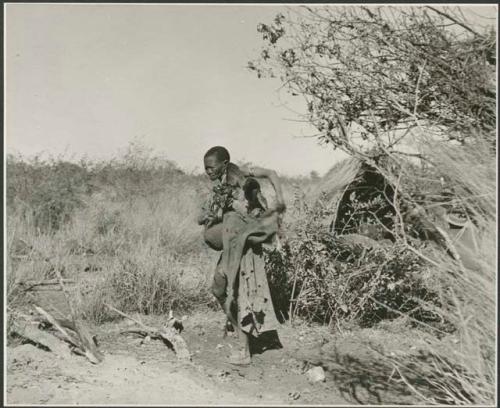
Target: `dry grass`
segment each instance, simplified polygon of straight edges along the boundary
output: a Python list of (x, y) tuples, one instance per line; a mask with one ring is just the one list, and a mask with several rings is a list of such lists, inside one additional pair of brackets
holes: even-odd
[[(168, 168), (162, 173), (161, 169), (142, 167), (134, 160), (128, 171), (122, 168), (126, 163), (111, 164), (114, 168), (98, 169), (91, 180), (87, 178), (83, 181), (100, 185), (89, 194), (78, 194), (75, 200), (70, 189), (58, 195), (57, 188), (62, 188), (60, 182), (52, 182), (50, 176), (57, 177), (57, 173), (49, 167), (54, 164), (39, 165), (47, 174), (45, 178), (50, 185), (45, 192), (55, 195), (48, 202), (59, 201), (58, 209), (68, 210), (70, 218), (56, 228), (42, 228), (34, 221), (41, 211), (30, 211), (35, 205), (39, 209), (50, 208), (43, 202), (29, 202), (29, 195), (14, 187), (33, 177), (29, 164), (23, 167), (24, 173), (11, 172), (11, 191), (19, 193), (11, 198), (7, 222), (8, 236), (7, 273), (8, 301), (10, 306), (20, 306), (34, 300), (32, 295), (23, 292), (17, 283), (27, 280), (41, 280), (54, 278), (56, 268), (65, 276), (76, 280), (75, 298), (83, 315), (99, 323), (110, 317), (103, 303), (107, 301), (124, 310), (152, 314), (167, 313), (171, 308), (177, 311), (189, 311), (202, 304), (214, 305), (207, 285), (214, 263), (214, 257), (201, 242), (201, 232), (195, 221), (202, 194), (199, 180)], [(78, 208), (65, 208), (65, 197), (81, 203)], [(150, 179), (145, 182), (135, 175), (149, 172)], [(151, 177), (156, 171), (161, 177)], [(25, 200), (18, 199), (24, 193)]]
[[(492, 143), (487, 139), (463, 146), (457, 146), (424, 139), (424, 153), (435, 165), (423, 175), (414, 171), (416, 165), (399, 160), (396, 174), (386, 173), (387, 179), (401, 181), (399, 188), (405, 193), (408, 186), (418, 192), (430, 191), (441, 184), (440, 177), (444, 178), (446, 187), (451, 191), (451, 196), (436, 197), (438, 201), (451, 202), (470, 218), (469, 235), (473, 246), (453, 242), (454, 252), (460, 254), (460, 260), (453, 260), (446, 248), (435, 245), (427, 245), (409, 236), (405, 218), (396, 214), (401, 225), (394, 245), (388, 250), (381, 250), (384, 256), (370, 266), (369, 259), (374, 257), (378, 251), (352, 253), (354, 262), (346, 265), (333, 255), (341, 249), (326, 231), (328, 224), (325, 220), (332, 217), (331, 208), (324, 208), (320, 200), (315, 202), (306, 196), (297, 195), (297, 204), (289, 210), (297, 216), (287, 219), (287, 235), (291, 248), (285, 249), (283, 258), (273, 259), (277, 266), (287, 269), (288, 276), (284, 284), (296, 288), (291, 291), (292, 312), (310, 320), (325, 320), (340, 327), (355, 316), (361, 304), (366, 311), (375, 311), (386, 318), (400, 317), (429, 334), (420, 354), (400, 356), (384, 355), (385, 364), (401, 382), (416, 395), (423, 404), (491, 404), (495, 402), (496, 354), (496, 250), (496, 167), (495, 152), (491, 150)], [(430, 208), (436, 205), (436, 198), (418, 198), (418, 203), (405, 196), (410, 209), (417, 207)], [(396, 270), (383, 267), (388, 256), (396, 256), (390, 263)], [(371, 372), (369, 368), (364, 374), (378, 379), (381, 372)], [(407, 307), (419, 311), (420, 317), (406, 311)], [(398, 246), (408, 250), (392, 254)], [(413, 268), (410, 264), (411, 258), (418, 261)], [(328, 179), (321, 184), (328, 190)], [(432, 321), (427, 321), (421, 317), (430, 316)], [(411, 257), (403, 256), (409, 249)], [(398, 291), (404, 296), (394, 298)], [(435, 226), (441, 227), (437, 218)]]
[[(74, 300), (85, 317), (99, 323), (113, 318), (103, 304), (109, 303), (124, 311), (160, 315), (170, 311), (187, 312), (202, 306), (216, 306), (208, 289), (217, 254), (205, 247), (201, 240), (201, 231), (194, 220), (202, 198), (204, 182), (197, 177), (155, 170), (158, 176), (147, 178), (147, 184), (140, 181), (145, 169), (138, 176), (136, 162), (132, 172), (108, 170), (105, 178), (100, 172), (98, 187), (77, 198), (81, 205), (71, 210), (71, 217), (56, 230), (41, 230), (35, 219), (39, 213), (30, 211), (30, 203), (11, 197), (7, 222), (7, 291), (9, 307), (18, 308), (33, 300), (20, 290), (17, 282), (29, 279), (37, 280), (55, 277), (55, 268), (61, 270), (66, 277), (75, 279)], [(438, 172), (447, 175), (447, 183), (454, 187), (462, 205), (475, 221), (474, 234), (476, 245), (473, 262), (454, 262), (444, 251), (427, 253), (434, 261), (428, 268), (434, 288), (440, 295), (440, 304), (420, 304), (456, 328), (457, 341), (452, 348), (443, 342), (443, 333), (434, 327), (422, 327), (434, 335), (423, 355), (402, 358), (386, 356), (387, 362), (422, 402), (434, 404), (491, 404), (495, 397), (496, 279), (496, 176), (494, 156), (485, 143), (471, 149), (433, 144), (427, 141), (430, 156), (438, 166)], [(289, 210), (285, 217), (285, 233), (290, 238), (306, 241), (306, 237), (298, 234), (307, 223), (317, 233), (328, 224), (324, 218), (332, 215), (328, 208), (304, 211), (311, 188), (309, 179), (285, 180), (285, 195)], [(271, 272), (271, 279), (279, 285), (281, 303), (286, 308), (292, 289), (295, 265), (284, 265), (284, 270)], [(324, 293), (315, 304), (319, 315), (325, 299), (334, 299), (338, 286), (323, 284), (320, 288)], [(298, 299), (317, 298), (317, 290), (310, 286), (314, 292), (292, 293)], [(273, 199), (272, 188), (264, 182), (265, 195)], [(322, 273), (327, 278), (329, 268), (335, 271), (336, 266), (325, 264)], [(318, 248), (310, 247), (311, 256), (316, 256)], [(315, 271), (309, 271), (311, 283)], [(356, 299), (355, 293), (350, 293), (348, 298)], [(20, 180), (8, 180), (12, 185)]]
[(457, 342), (455, 350), (443, 349), (437, 339), (429, 344), (426, 361), (400, 361), (394, 362), (404, 376), (415, 374), (424, 375), (428, 388), (415, 389), (427, 403), (444, 403), (460, 405), (469, 404), (494, 404), (496, 392), (495, 380), (496, 366), (495, 340), (497, 335), (496, 304), (496, 289), (497, 285), (496, 270), (497, 251), (496, 240), (496, 186), (495, 153), (490, 150), (487, 141), (479, 142), (472, 146), (462, 147), (445, 146), (427, 141), (428, 154), (435, 162), (440, 172), (446, 176), (460, 198), (460, 204), (475, 221), (473, 229), (476, 245), (475, 251), (468, 253), (459, 261), (453, 261), (444, 253), (436, 254), (436, 264), (432, 272), (440, 278), (444, 305), (436, 311), (456, 327)]
[[(8, 231), (8, 301), (11, 306), (20, 307), (38, 299), (30, 294), (24, 293), (17, 283), (27, 280), (43, 280), (55, 277), (55, 269), (60, 270), (65, 277), (75, 279), (74, 300), (84, 317), (99, 323), (113, 318), (103, 304), (108, 302), (125, 311), (152, 314), (163, 314), (172, 309), (180, 313), (196, 309), (200, 306), (218, 307), (208, 289), (218, 255), (202, 242), (201, 229), (195, 222), (201, 202), (208, 190), (208, 182), (203, 178), (182, 173), (165, 160), (148, 156), (146, 149), (135, 146), (135, 151), (126, 152), (125, 157), (106, 163), (86, 163), (82, 172), (55, 159), (42, 162), (10, 157), (9, 200), (7, 227)], [(41, 224), (40, 219), (63, 219), (46, 213), (51, 207), (46, 202), (59, 204), (51, 208), (62, 213), (67, 220), (55, 228), (55, 224)], [(34, 199), (23, 186), (33, 186), (35, 177), (40, 178), (41, 188), (45, 192)], [(274, 196), (270, 183), (264, 183), (263, 187), (272, 204)], [(293, 179), (285, 180), (285, 194), (289, 197)], [(71, 178), (71, 182), (64, 184), (57, 177)], [(79, 189), (71, 189), (72, 185), (80, 185)], [(75, 208), (74, 202), (81, 203)]]

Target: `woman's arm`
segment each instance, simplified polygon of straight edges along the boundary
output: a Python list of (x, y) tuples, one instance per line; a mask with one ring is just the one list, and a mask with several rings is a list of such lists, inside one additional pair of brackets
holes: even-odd
[(198, 213), (197, 221), (198, 225), (201, 225), (210, 226), (215, 220), (214, 214), (210, 210), (211, 205), (211, 201), (210, 198), (206, 198), (206, 199), (203, 203)]
[(201, 225), (206, 224), (209, 219), (209, 213), (205, 206), (202, 206), (201, 210), (200, 210), (198, 215), (197, 220), (198, 225)]
[(270, 181), (275, 191), (276, 195), (276, 209), (279, 213), (285, 211), (286, 207), (284, 201), (283, 194), (280, 181), (275, 171), (258, 167), (254, 167), (250, 168), (240, 167), (240, 170), (245, 177), (266, 178)]

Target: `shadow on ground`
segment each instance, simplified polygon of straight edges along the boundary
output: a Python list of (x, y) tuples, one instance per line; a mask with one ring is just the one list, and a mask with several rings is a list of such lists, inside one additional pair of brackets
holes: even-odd
[[(447, 361), (442, 366), (448, 367), (447, 372), (430, 370), (434, 363), (432, 355), (422, 350), (409, 354), (403, 354), (388, 357), (379, 350), (367, 347), (364, 353), (346, 353), (338, 350), (336, 346), (332, 346), (327, 352), (311, 359), (304, 359), (310, 364), (322, 366), (329, 375), (330, 379), (343, 398), (354, 403), (365, 404), (382, 404), (387, 405), (416, 404), (416, 393), (421, 396), (419, 403), (446, 404), (455, 404), (459, 401), (464, 404), (472, 403), (473, 399), (461, 385), (459, 379), (461, 368)], [(446, 392), (452, 385), (454, 392), (453, 398)]]
[(390, 404), (415, 403), (415, 396), (411, 394), (407, 386), (395, 374), (395, 370), (379, 360), (368, 361), (349, 355), (341, 355), (337, 353), (331, 358), (325, 358), (321, 363), (324, 369), (329, 372), (336, 387), (344, 398), (350, 401), (362, 404)]
[(262, 333), (259, 337), (250, 337), (250, 351), (252, 355), (261, 354), (268, 350), (275, 350), (282, 349), (283, 346), (276, 330), (266, 332)]

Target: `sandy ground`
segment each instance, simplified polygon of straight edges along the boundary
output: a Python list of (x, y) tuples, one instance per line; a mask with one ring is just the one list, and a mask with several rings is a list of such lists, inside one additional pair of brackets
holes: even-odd
[[(304, 325), (284, 325), (279, 332), (281, 348), (271, 342), (254, 345), (253, 364), (248, 367), (232, 366), (225, 361), (236, 340), (231, 336), (223, 338), (223, 317), (221, 313), (208, 312), (192, 315), (185, 320), (183, 335), (193, 356), (191, 363), (180, 363), (168, 346), (157, 340), (144, 341), (132, 335), (119, 334), (128, 324), (125, 320), (96, 327), (100, 348), (105, 354), (105, 361), (95, 366), (82, 357), (57, 358), (53, 353), (25, 344), (7, 348), (7, 404), (87, 405), (91, 404), (186, 405), (340, 405), (360, 403), (416, 403), (415, 399), (406, 392), (388, 387), (388, 375), (381, 372), (379, 377), (365, 378), (369, 368), (376, 364), (376, 359), (359, 340), (359, 334), (347, 333), (335, 336), (327, 327), (311, 327)], [(309, 383), (306, 373), (309, 368), (320, 365), (324, 368), (326, 378), (324, 382)], [(411, 352), (410, 348), (415, 349), (414, 342), (405, 342), (388, 333), (399, 353)], [(161, 319), (143, 315), (143, 322), (160, 326)], [(378, 336), (377, 332), (367, 330), (362, 337)]]

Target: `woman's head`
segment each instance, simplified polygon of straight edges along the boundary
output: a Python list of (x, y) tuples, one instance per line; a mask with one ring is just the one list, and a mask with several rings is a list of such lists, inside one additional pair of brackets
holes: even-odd
[(230, 156), (228, 150), (221, 146), (216, 146), (211, 148), (205, 153), (204, 158), (204, 164), (205, 170), (207, 174), (211, 180), (215, 180), (221, 177), (224, 173), (230, 160)]

